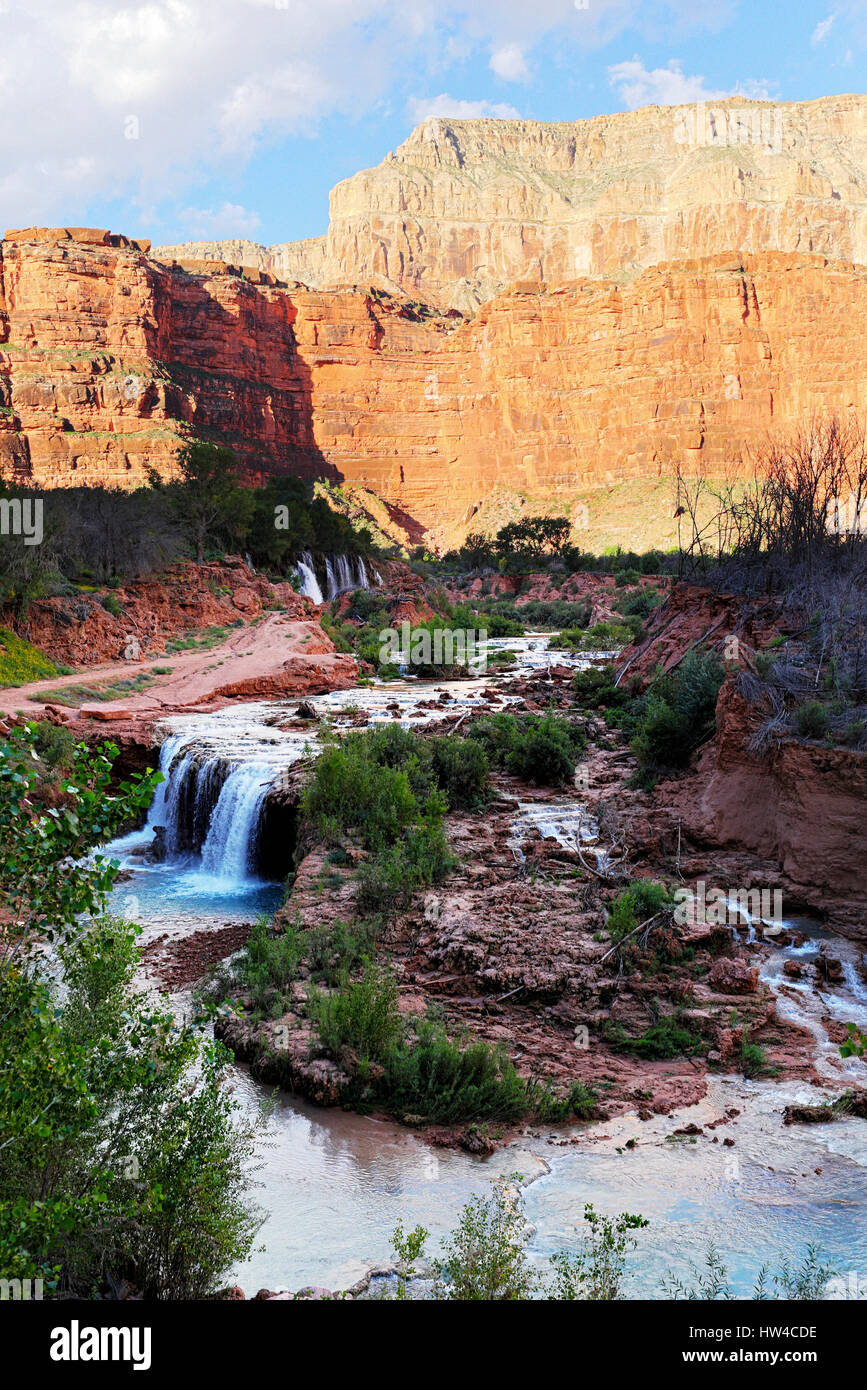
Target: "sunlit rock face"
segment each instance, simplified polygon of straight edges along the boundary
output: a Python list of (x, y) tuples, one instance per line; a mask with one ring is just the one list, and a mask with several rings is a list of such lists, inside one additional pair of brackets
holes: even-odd
[(192, 271), (159, 263), (133, 245), (97, 244), (26, 234), (3, 242), (0, 263), (0, 461), (4, 474), (48, 486), (103, 482), (130, 488), (145, 482), (148, 466), (168, 474), (182, 439), (197, 433), (231, 444), (252, 480), (280, 470), (352, 484), (384, 500), (404, 535), (447, 545), (463, 537), (480, 507), (495, 493), (562, 505), (579, 491), (633, 479), (653, 483), (680, 463), (689, 471), (720, 470), (773, 431), (804, 424), (816, 410), (862, 413), (867, 405), (863, 347), (867, 325), (867, 270), (812, 254), (727, 254), (651, 267), (627, 283), (586, 277), (556, 286), (520, 282), (487, 303), (472, 318), (419, 311), (381, 293), (283, 288), (222, 264)]
[(580, 275), (629, 276), (660, 262), (713, 255), (725, 250), (814, 252), (836, 259), (867, 262), (867, 98), (848, 94), (802, 103), (759, 102), (738, 98), (686, 107), (656, 107), (573, 122), (427, 119), (379, 165), (340, 182), (331, 192), (329, 231), (322, 237), (264, 247), (248, 241), (206, 242), (157, 249), (161, 256), (201, 256), (244, 263), (319, 287), (374, 283), (398, 288), (444, 307), (473, 308), (516, 279), (555, 283)]

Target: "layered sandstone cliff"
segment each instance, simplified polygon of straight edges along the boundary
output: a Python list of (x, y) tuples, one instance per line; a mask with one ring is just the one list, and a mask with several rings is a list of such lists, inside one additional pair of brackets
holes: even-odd
[(629, 276), (659, 262), (712, 255), (731, 248), (750, 253), (774, 250), (820, 253), (831, 258), (867, 262), (867, 97), (837, 96), (804, 103), (770, 103), (731, 98), (711, 106), (657, 107), (574, 122), (427, 119), (378, 166), (343, 181), (332, 190), (327, 236), (265, 247), (241, 241), (158, 248), (157, 255), (226, 259), (252, 265), (319, 287), (375, 282), (446, 307), (472, 308), (518, 278), (555, 283), (580, 275)]
[(400, 535), (447, 545), (462, 537), (477, 511), (496, 493), (569, 508), (578, 495), (626, 480), (653, 481), (676, 465), (714, 473), (769, 432), (801, 425), (817, 410), (867, 411), (867, 269), (795, 254), (727, 255), (655, 266), (625, 284), (586, 277), (552, 289), (534, 282), (514, 285), (470, 319), (423, 311), (377, 292), (317, 292), (261, 282), (269, 277), (216, 265), (193, 272), (159, 263), (134, 246), (38, 238), (24, 232), (0, 247), (0, 463), (4, 472), (46, 486), (101, 481), (129, 487), (144, 481), (148, 465), (169, 472), (180, 441), (193, 433), (231, 444), (252, 478), (286, 470), (365, 488), (384, 500)]

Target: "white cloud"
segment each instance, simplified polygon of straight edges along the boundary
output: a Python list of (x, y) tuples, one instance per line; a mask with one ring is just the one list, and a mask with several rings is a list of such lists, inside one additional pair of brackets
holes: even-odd
[(182, 209), (179, 216), (187, 237), (196, 240), (254, 239), (261, 224), (258, 214), (239, 205), (225, 202), (217, 210), (189, 207)]
[(650, 70), (637, 58), (608, 67), (609, 84), (616, 89), (627, 108), (633, 110), (648, 105), (680, 105), (703, 101), (714, 101), (737, 95), (759, 100), (772, 99), (767, 82), (750, 80), (727, 89), (709, 88), (703, 75), (690, 76), (684, 73), (679, 62), (673, 58), (666, 67)]
[(444, 92), (437, 96), (424, 98), (414, 97), (407, 104), (407, 108), (413, 122), (417, 123), (431, 117), (446, 117), (457, 119), (495, 118), (500, 119), (521, 119), (520, 113), (511, 105), (504, 103), (492, 103), (485, 100), (473, 101), (454, 98)]
[(719, 99), (727, 95), (726, 91), (706, 87), (704, 76), (688, 76), (683, 73), (680, 63), (673, 58), (666, 67), (647, 70), (640, 59), (636, 58), (608, 67), (609, 84), (615, 89), (630, 110), (649, 105), (676, 105), (699, 101)]
[[(267, 143), (316, 134), (318, 120), (336, 115), (356, 117), (417, 92), (454, 85), (457, 65), (483, 54), (497, 76), (508, 81), (526, 81), (534, 45), (555, 33), (571, 43), (597, 48), (631, 24), (645, 28), (683, 11), (681, 26), (701, 28), (710, 21), (698, 15), (693, 0), (591, 0), (588, 13), (578, 14), (570, 0), (447, 0), (241, 0), (0, 0), (2, 17), (0, 133), (0, 226), (92, 221), (92, 208), (110, 201), (119, 220), (134, 211), (137, 231), (162, 231), (145, 225), (158, 208), (220, 205), (193, 190), (214, 176), (239, 176), (250, 157)], [(442, 91), (438, 97), (413, 99), (407, 108), (414, 121), (429, 113), (517, 117), (514, 107), (493, 101), (455, 100)], [(838, 11), (848, 0), (833, 0)]]
[(827, 37), (833, 25), (835, 19), (835, 15), (831, 14), (817, 25), (811, 37), (811, 44), (817, 45), (823, 42)]
[(523, 51), (517, 43), (511, 43), (495, 50), (491, 56), (489, 66), (494, 73), (506, 81), (527, 81), (530, 76)]

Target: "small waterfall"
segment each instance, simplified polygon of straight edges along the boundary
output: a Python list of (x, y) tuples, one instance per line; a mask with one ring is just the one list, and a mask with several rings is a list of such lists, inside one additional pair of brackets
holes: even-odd
[(242, 883), (253, 875), (258, 826), (267, 789), (274, 777), (274, 767), (258, 761), (233, 764), (223, 751), (207, 750), (193, 734), (169, 736), (160, 749), (160, 767), (164, 780), (156, 789), (144, 832), (136, 832), (114, 843), (116, 851), (139, 850), (152, 846), (157, 828), (162, 826), (164, 851), (168, 860), (189, 861), (190, 855), (201, 855), (201, 870), (227, 882)]
[(262, 804), (274, 771), (265, 764), (247, 763), (233, 768), (224, 782), (211, 816), (206, 839), (202, 851), (202, 867), (204, 872), (226, 880), (242, 881), (249, 876)]
[(302, 581), (300, 593), (311, 598), (315, 603), (321, 605), (325, 600), (314, 569), (312, 556), (309, 552), (305, 552), (297, 564), (297, 569)]
[(325, 563), (326, 567), (327, 587), (327, 596), (329, 601), (333, 600), (339, 592), (333, 566), (330, 558), (326, 557)]
[(343, 554), (329, 557), (325, 560), (329, 601), (343, 593), (358, 588), (369, 589), (371, 586), (363, 559), (359, 555), (356, 565), (356, 572), (354, 576), (352, 561), (349, 556)]

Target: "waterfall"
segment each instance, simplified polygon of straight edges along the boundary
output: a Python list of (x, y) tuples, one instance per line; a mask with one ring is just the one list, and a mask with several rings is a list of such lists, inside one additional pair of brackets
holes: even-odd
[(353, 578), (351, 566), (348, 557), (344, 555), (337, 556), (337, 566), (339, 579), (340, 591), (346, 591), (357, 587)]
[[(353, 575), (353, 561), (348, 555), (341, 554), (324, 557), (327, 601), (331, 601), (341, 593), (357, 588), (370, 588), (371, 584), (363, 558), (357, 557), (357, 577)], [(301, 593), (311, 598), (319, 605), (326, 601), (315, 571), (312, 554), (308, 551), (303, 553), (295, 566), (301, 581)], [(375, 582), (381, 584), (381, 578), (374, 570)]]
[(358, 588), (367, 589), (371, 587), (366, 567), (362, 558), (358, 557), (355, 576), (351, 558), (344, 554), (325, 558), (329, 602), (342, 593)]
[(168, 860), (189, 860), (190, 855), (201, 855), (201, 871), (225, 881), (239, 883), (252, 877), (259, 819), (268, 786), (274, 779), (274, 767), (262, 762), (231, 763), (223, 752), (206, 751), (193, 734), (167, 737), (160, 750), (160, 770), (164, 779), (158, 786), (148, 813), (145, 832), (136, 832), (113, 843), (115, 851), (139, 850), (152, 844), (157, 827), (164, 827), (164, 849)]
[(202, 852), (202, 870), (219, 878), (241, 882), (249, 876), (251, 859), (255, 849), (255, 838), (263, 801), (273, 776), (273, 769), (258, 763), (246, 763), (232, 769), (222, 786), (216, 805), (213, 810)]
[(305, 552), (297, 564), (297, 569), (302, 581), (300, 593), (311, 598), (315, 603), (320, 605), (325, 601), (314, 569), (312, 556), (309, 552)]
[(326, 557), (325, 563), (326, 567), (327, 587), (327, 595), (329, 602), (337, 595), (338, 589), (330, 557)]

